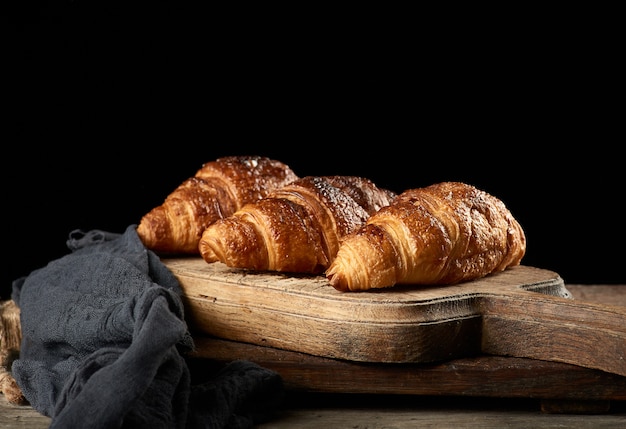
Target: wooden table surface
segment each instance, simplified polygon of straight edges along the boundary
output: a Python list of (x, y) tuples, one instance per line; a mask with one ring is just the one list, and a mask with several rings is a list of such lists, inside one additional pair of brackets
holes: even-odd
[[(541, 411), (536, 400), (433, 397), (400, 396), (315, 394), (293, 394), (287, 401), (284, 408), (272, 420), (255, 426), (261, 429), (383, 429), (411, 429), (427, 427), (459, 429), (464, 428), (496, 429), (509, 428), (579, 428), (600, 429), (607, 428), (624, 429), (626, 425), (626, 406), (621, 402), (608, 411), (595, 414), (554, 414)], [(51, 420), (29, 407), (9, 404), (0, 394), (0, 428), (12, 429), (23, 428), (48, 428)]]
[[(622, 392), (623, 377), (619, 377), (616, 390), (604, 387), (610, 400), (606, 400), (600, 395), (589, 400), (570, 395), (565, 402), (553, 397), (552, 393), (542, 396), (535, 392), (527, 397), (490, 397), (459, 394), (447, 395), (340, 393), (307, 391), (303, 389), (289, 390), (283, 407), (272, 420), (258, 425), (257, 428), (289, 428), (293, 429), (316, 428), (412, 428), (419, 427), (458, 428), (472, 427), (489, 428), (528, 428), (532, 427), (553, 428), (626, 428), (626, 391)], [(0, 428), (47, 428), (51, 420), (29, 407), (10, 404), (0, 394)], [(626, 285), (566, 285), (576, 299), (613, 305), (626, 305)], [(571, 386), (566, 383), (561, 387), (565, 393)], [(599, 384), (608, 383), (599, 377)]]

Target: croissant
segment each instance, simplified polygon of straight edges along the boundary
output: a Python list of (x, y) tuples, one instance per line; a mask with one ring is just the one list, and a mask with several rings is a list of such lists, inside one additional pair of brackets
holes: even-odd
[(147, 248), (160, 253), (181, 254), (199, 254), (198, 246), (201, 235), (205, 228), (217, 220), (230, 215), (247, 203), (264, 197), (272, 190), (298, 179), (295, 173), (285, 164), (279, 161), (259, 156), (230, 156), (217, 159), (202, 165), (195, 175), (187, 179), (168, 195), (162, 204), (154, 208), (142, 217), (137, 228), (137, 234)]
[(444, 182), (426, 187), (407, 190), (398, 195), (390, 205), (382, 208), (368, 219), (365, 225), (344, 238), (335, 258), (324, 274), (334, 288), (341, 291), (356, 291), (389, 287), (399, 284), (453, 284), (480, 278), (492, 273), (520, 264), (526, 249), (526, 237), (519, 223), (499, 199), (470, 185), (457, 182)]
[(355, 176), (307, 176), (270, 192), (267, 197), (245, 205), (231, 216), (218, 220), (203, 231), (199, 246), (200, 254), (207, 263), (219, 261), (231, 267), (242, 268), (260, 271), (274, 271), (298, 273), (321, 274), (328, 266), (338, 251), (340, 239), (364, 224), (369, 216), (390, 203), (396, 194), (389, 190), (378, 187), (368, 179)]

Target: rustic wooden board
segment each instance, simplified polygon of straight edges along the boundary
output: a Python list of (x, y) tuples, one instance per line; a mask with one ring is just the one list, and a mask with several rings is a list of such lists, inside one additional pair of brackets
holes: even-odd
[(322, 276), (292, 275), (253, 272), (228, 268), (220, 263), (208, 264), (198, 257), (162, 259), (178, 278), (183, 289), (188, 321), (193, 328), (219, 338), (351, 361), (397, 363), (441, 361), (484, 353), (505, 356), (526, 357), (573, 364), (619, 374), (626, 375), (626, 308), (574, 300), (557, 273), (539, 268), (520, 266), (471, 282), (449, 286), (402, 286), (356, 293), (335, 291)]
[(220, 339), (200, 334), (194, 336), (196, 350), (189, 361), (193, 371), (197, 373), (208, 371), (213, 373), (234, 360), (243, 359), (251, 361), (280, 374), (287, 389), (295, 391), (329, 393), (378, 394), (437, 396), (471, 396), (501, 398), (534, 398), (573, 401), (626, 401), (626, 377), (569, 364), (524, 358), (480, 355), (433, 363), (380, 363), (358, 362), (326, 358), (302, 353)]

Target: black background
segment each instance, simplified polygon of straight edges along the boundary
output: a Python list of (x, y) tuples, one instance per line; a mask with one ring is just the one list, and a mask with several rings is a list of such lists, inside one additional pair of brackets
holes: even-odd
[(615, 50), (614, 28), (609, 25), (586, 26), (557, 14), (540, 17), (469, 20), (463, 11), (433, 15), (419, 12), (370, 10), (220, 10), (172, 2), (140, 7), (105, 2), (37, 2), (18, 19), (16, 61), (10, 63), (18, 96), (11, 110), (18, 115), (17, 138), (4, 153), (9, 201), (5, 206), (9, 271), (3, 270), (1, 297), (9, 295), (11, 281), (66, 254), (65, 240), (73, 229), (124, 232), (205, 162), (226, 155), (259, 154), (282, 160), (300, 176), (333, 174), (360, 175), (396, 191), (446, 180), (466, 181), (502, 199), (525, 229), (528, 243), (524, 264), (557, 271), (567, 283), (624, 283), (623, 162), (619, 143), (623, 141), (623, 119), (615, 108), (623, 104), (623, 67)]

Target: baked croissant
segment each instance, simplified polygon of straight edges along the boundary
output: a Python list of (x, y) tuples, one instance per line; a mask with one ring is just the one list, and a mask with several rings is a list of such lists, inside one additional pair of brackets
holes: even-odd
[(382, 208), (368, 219), (365, 225), (344, 238), (336, 257), (324, 274), (335, 289), (342, 291), (356, 291), (389, 287), (399, 284), (453, 284), (483, 277), (489, 274), (520, 264), (526, 249), (526, 237), (519, 223), (501, 201), (493, 196), (470, 185), (457, 182), (444, 182), (426, 187), (407, 190), (396, 197), (391, 205)]
[(287, 165), (279, 161), (259, 156), (228, 156), (206, 163), (192, 176), (179, 185), (162, 203), (143, 216), (137, 228), (138, 235), (146, 247), (159, 253), (180, 254), (199, 254), (198, 246), (201, 235), (205, 228), (217, 220), (230, 215), (247, 203), (264, 197), (272, 190), (299, 178)]
[(263, 271), (320, 274), (326, 269), (338, 251), (340, 239), (364, 224), (369, 216), (390, 203), (395, 195), (392, 191), (378, 187), (368, 179), (354, 176), (307, 176), (271, 192), (267, 197), (245, 205), (231, 216), (218, 220), (203, 231), (199, 246), (200, 254), (207, 263), (219, 261), (231, 267)]

